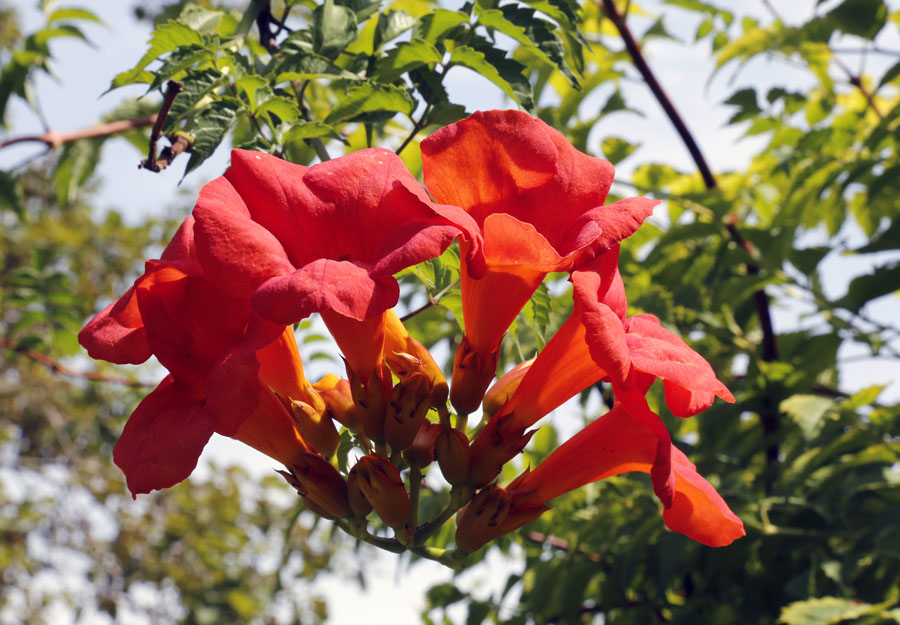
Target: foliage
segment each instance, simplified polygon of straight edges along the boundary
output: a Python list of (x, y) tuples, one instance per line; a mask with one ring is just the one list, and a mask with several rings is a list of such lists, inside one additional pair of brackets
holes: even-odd
[[(713, 551), (663, 529), (648, 479), (622, 475), (559, 499), (551, 513), (490, 549), (525, 551), (523, 570), (509, 577), (501, 595), (470, 594), (452, 584), (431, 589), (424, 620), (438, 622), (463, 604), (466, 623), (607, 622), (859, 624), (900, 622), (898, 425), (896, 390), (874, 386), (848, 393), (844, 380), (849, 350), (896, 364), (898, 328), (872, 318), (872, 303), (899, 290), (897, 212), (900, 63), (888, 64), (876, 74), (854, 73), (839, 50), (849, 46), (885, 57), (878, 37), (897, 32), (900, 15), (878, 0), (828, 2), (801, 23), (744, 14), (727, 3), (669, 0), (654, 16), (629, 2), (628, 24), (644, 23), (643, 45), (668, 34), (666, 23), (686, 19), (696, 26), (694, 42), (712, 50), (718, 76), (766, 62), (798, 65), (814, 87), (739, 88), (723, 103), (734, 111), (729, 121), (763, 143), (742, 171), (716, 171), (717, 186), (710, 189), (696, 171), (678, 171), (667, 162), (642, 162), (633, 169), (632, 186), (666, 200), (667, 218), (644, 226), (622, 252), (631, 305), (672, 322), (713, 365), (738, 398), (737, 406), (718, 406), (698, 420), (666, 419), (678, 442), (746, 523), (749, 535), (728, 548)], [(419, 173), (416, 139), (465, 115), (445, 83), (449, 70), (476, 72), (587, 151), (591, 131), (604, 116), (620, 115), (623, 136), (602, 138), (606, 158), (631, 165), (644, 151), (628, 139), (626, 116), (635, 109), (623, 79), (634, 71), (619, 34), (595, 3), (542, 0), (467, 3), (457, 12), (418, 0), (244, 3), (237, 10), (181, 1), (165, 8), (142, 59), (112, 79), (111, 88), (137, 83), (164, 93), (169, 78), (182, 82), (163, 132), (191, 140), (188, 173), (223, 143), (265, 150), (304, 165), (338, 151), (379, 144), (400, 150), (412, 172)], [(165, 228), (157, 222), (129, 229), (112, 214), (101, 224), (88, 219), (76, 193), (92, 177), (103, 137), (85, 149), (73, 143), (58, 156), (55, 193), (37, 191), (49, 172), (2, 174), (3, 292), (0, 314), (6, 339), (55, 358), (76, 354), (71, 334), (110, 292), (121, 291), (147, 243), (161, 241)], [(9, 352), (2, 377), (7, 439), (21, 473), (36, 454), (44, 467), (76, 462), (63, 479), (88, 471), (95, 479), (80, 486), (102, 505), (114, 506), (121, 495), (120, 481), (109, 465), (109, 446), (134, 397), (104, 384), (68, 384)], [(174, 545), (144, 541), (159, 515), (201, 554), (189, 559), (179, 599), (187, 611), (215, 601), (223, 616), (266, 600), (259, 593), (273, 579), (228, 570), (222, 558), (204, 559), (226, 528), (259, 525), (276, 535), (284, 531), (291, 512), (280, 509), (233, 510), (237, 475), (228, 472), (217, 485), (187, 486), (154, 499), (146, 518), (116, 517), (142, 558), (126, 561), (133, 579), (158, 584), (173, 574)], [(460, 321), (459, 258), (451, 251), (402, 275), (404, 303), (412, 310), (439, 295), (439, 301), (408, 321), (411, 332), (430, 346), (449, 338)], [(0, 112), (13, 95), (28, 98), (33, 73), (45, 71), (53, 38), (79, 35), (77, 24), (91, 15), (47, 11), (47, 27), (23, 39), (11, 25), (1, 31), (15, 46), (0, 76)], [(553, 281), (537, 293), (507, 337), (500, 367), (534, 353), (567, 315), (565, 285)], [(29, 553), (22, 526), (42, 521), (52, 537), (54, 506), (25, 501), (3, 508), (0, 557), (15, 564), (18, 583), (44, 566)], [(206, 534), (178, 509), (194, 491), (236, 519)], [(867, 269), (835, 296), (828, 274), (836, 256), (857, 258)], [(763, 309), (799, 303), (807, 311), (796, 326), (767, 328), (759, 319)], [(545, 425), (529, 448), (528, 462), (535, 463), (557, 445), (556, 431)], [(583, 393), (583, 415), (592, 419), (607, 388)], [(239, 530), (233, 549), (252, 549), (254, 532)], [(108, 540), (93, 561), (125, 555)], [(117, 597), (127, 592), (108, 577), (92, 577)], [(328, 562), (308, 547), (309, 574)], [(422, 506), (439, 509), (444, 502), (424, 491)], [(305, 529), (294, 534), (290, 545), (304, 551)], [(147, 130), (130, 135), (146, 152)], [(665, 411), (660, 388), (654, 408)]]

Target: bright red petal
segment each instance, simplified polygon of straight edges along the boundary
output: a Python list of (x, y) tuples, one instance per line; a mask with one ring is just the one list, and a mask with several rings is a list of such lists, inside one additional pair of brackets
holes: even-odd
[[(524, 491), (529, 501), (547, 502), (560, 495), (585, 485), (611, 476), (633, 471), (649, 473), (657, 457), (659, 441), (648, 426), (631, 418), (622, 407), (617, 407), (592, 423), (552, 453), (533, 470), (518, 479), (507, 489)], [(675, 477), (675, 492), (671, 506), (664, 511), (664, 521), (672, 529), (710, 546), (724, 546), (744, 535), (743, 524), (708, 482), (697, 473), (696, 469), (678, 449), (669, 445)]]
[(113, 451), (114, 461), (125, 473), (129, 489), (135, 495), (169, 487), (187, 478), (195, 467), (202, 450), (214, 431), (214, 420), (204, 407), (201, 400), (188, 388), (175, 384), (172, 377), (168, 376), (159, 386), (142, 401), (128, 421)]
[(196, 219), (195, 232), (198, 256), (206, 276), (224, 290), (237, 297), (249, 298), (260, 285), (271, 277), (293, 273), (294, 268), (281, 244), (273, 234), (251, 219), (242, 199), (225, 178), (220, 178), (205, 186), (201, 191), (194, 213)]
[(342, 315), (360, 320), (378, 315), (398, 302), (400, 288), (393, 276), (373, 277), (365, 267), (349, 262), (320, 259), (308, 264), (289, 275), (271, 278), (260, 287), (251, 299), (253, 309), (263, 317), (277, 323), (287, 325), (298, 321), (313, 313), (330, 310)]
[(674, 414), (680, 417), (689, 417), (709, 407), (716, 396), (733, 403), (735, 399), (721, 381), (717, 379), (710, 364), (687, 345), (676, 335), (661, 327), (658, 319), (651, 315), (636, 315), (626, 321), (628, 345), (634, 365), (637, 369), (663, 379), (666, 386), (667, 403)]
[(79, 342), (88, 352), (91, 357), (118, 364), (138, 364), (147, 360), (151, 354), (136, 297), (135, 287), (131, 287), (126, 293), (95, 316), (80, 332), (78, 338)]

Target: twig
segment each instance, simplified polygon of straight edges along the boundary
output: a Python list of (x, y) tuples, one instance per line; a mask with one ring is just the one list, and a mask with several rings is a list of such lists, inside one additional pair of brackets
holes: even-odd
[(0, 337), (0, 347), (18, 353), (50, 369), (53, 374), (68, 377), (118, 384), (131, 387), (152, 387), (154, 384), (117, 376), (110, 376), (94, 372), (83, 372), (74, 370), (61, 364), (49, 356), (32, 349), (24, 347), (4, 338)]
[(880, 120), (884, 119), (883, 115), (877, 107), (872, 94), (863, 84), (860, 76), (853, 73), (850, 69), (840, 58), (835, 56), (834, 61), (842, 71), (846, 74), (848, 79), (863, 95), (866, 99), (868, 105)]
[[(547, 545), (566, 552), (572, 551), (572, 546), (570, 542), (566, 540), (553, 535), (550, 535), (535, 531), (530, 531), (523, 536), (528, 541), (539, 544)], [(575, 548), (574, 552), (584, 556), (592, 562), (598, 563), (602, 563), (602, 557), (598, 554), (589, 552), (579, 548)]]
[(433, 296), (429, 295), (428, 302), (427, 302), (418, 308), (408, 313), (400, 318), (401, 322), (403, 322), (438, 304), (441, 299), (451, 290), (459, 284), (460, 279), (458, 278)]
[(262, 5), (261, 9), (256, 16), (256, 24), (259, 31), (260, 42), (270, 53), (274, 53), (277, 49), (277, 45), (275, 37), (271, 31), (270, 26), (272, 23), (277, 21), (271, 13), (271, 5), (270, 0), (265, 0)]
[[(172, 80), (168, 80), (167, 86), (162, 105), (159, 113), (152, 128), (148, 152), (148, 158), (140, 163), (139, 168), (143, 168), (157, 173), (163, 169), (157, 165), (157, 143), (162, 131), (165, 122), (173, 102), (177, 95), (182, 91), (183, 87), (182, 83)], [(168, 165), (171, 159), (165, 164)]]
[[(717, 182), (697, 143), (661, 86), (647, 63), (638, 45), (613, 0), (598, 0), (601, 4), (604, 12), (616, 27), (635, 65), (669, 118), (691, 155), (700, 172), (707, 190), (717, 189)], [(777, 337), (774, 330), (768, 296), (762, 288), (754, 292), (754, 301), (763, 336), (761, 357), (764, 361), (771, 362), (778, 359)], [(765, 389), (760, 419), (764, 434), (769, 441), (766, 451), (767, 463), (771, 465), (778, 461), (779, 449), (773, 438), (779, 427), (777, 405), (768, 389)], [(758, 256), (749, 241), (743, 238), (737, 230), (737, 216), (732, 216), (726, 227), (733, 240), (747, 252), (751, 259), (746, 264), (748, 274), (758, 275), (762, 269), (756, 261)], [(771, 487), (773, 483), (770, 478), (767, 488)]]
[(431, 109), (431, 104), (427, 104), (419, 120), (415, 122), (411, 131), (394, 153), (399, 155), (411, 142), (423, 127), (428, 114)]
[[(305, 121), (312, 121), (309, 111), (305, 103), (305, 92), (309, 84), (310, 80), (304, 80), (299, 89), (295, 89), (298, 104), (301, 114)], [(321, 138), (318, 137), (305, 140), (314, 150), (322, 163), (331, 159)]]
[(65, 144), (84, 139), (108, 136), (137, 128), (149, 126), (155, 123), (158, 115), (154, 114), (149, 116), (131, 119), (118, 120), (91, 127), (78, 130), (65, 132), (47, 131), (41, 135), (36, 135), (17, 137), (0, 143), (0, 149), (16, 144), (29, 142), (44, 143), (48, 149), (55, 149)]

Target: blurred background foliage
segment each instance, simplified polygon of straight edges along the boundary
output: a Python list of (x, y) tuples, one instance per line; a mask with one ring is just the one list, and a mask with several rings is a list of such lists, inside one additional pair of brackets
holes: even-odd
[[(316, 534), (313, 520), (275, 480), (252, 481), (238, 468), (213, 469), (211, 476), (144, 498), (141, 513), (123, 511), (124, 484), (110, 457), (116, 434), (154, 372), (88, 363), (74, 339), (84, 320), (123, 290), (164, 243), (189, 206), (130, 226), (117, 212), (92, 210), (92, 193), (104, 181), (97, 167), (105, 141), (128, 139), (152, 165), (157, 157), (189, 173), (213, 153), (230, 145), (265, 150), (303, 165), (373, 144), (398, 150), (414, 174), (421, 172), (417, 141), (468, 113), (445, 83), (448, 72), (477, 72), (521, 108), (538, 115), (588, 151), (590, 131), (606, 116), (620, 115), (621, 135), (602, 137), (602, 155), (621, 166), (615, 194), (643, 193), (666, 200), (663, 211), (623, 245), (621, 266), (633, 312), (655, 313), (709, 359), (739, 401), (678, 421), (654, 398), (673, 436), (744, 521), (749, 535), (726, 548), (712, 550), (664, 529), (646, 476), (618, 476), (563, 497), (538, 521), (474, 555), (468, 566), (478, 568), (489, 550), (525, 555), (522, 567), (489, 599), (449, 583), (431, 588), (422, 618), (425, 623), (719, 623), (808, 625), (900, 623), (900, 415), (896, 388), (847, 382), (849, 368), (873, 371), (900, 360), (900, 325), (875, 311), (896, 311), (900, 285), (900, 159), (900, 9), (882, 0), (818, 1), (804, 21), (785, 23), (775, 2), (762, 1), (765, 19), (742, 13), (738, 3), (669, 0), (664, 3), (484, 0), (459, 6), (418, 0), (245, 1), (155, 2), (135, 8), (136, 16), (155, 25), (146, 55), (111, 78), (111, 88), (140, 83), (159, 94), (97, 115), (102, 133), (36, 137), (48, 151), (0, 174), (0, 406), (0, 615), (9, 622), (42, 622), (64, 609), (85, 623), (101, 611), (120, 623), (140, 614), (154, 622), (321, 622), (328, 614), (314, 583), (341, 545)], [(797, 85), (740, 87), (722, 104), (759, 149), (741, 170), (725, 171), (695, 153), (694, 166), (680, 171), (628, 137), (627, 124), (665, 112), (630, 101), (626, 83), (651, 79), (638, 49), (654, 38), (673, 38), (668, 22), (697, 24), (684, 46), (704, 46), (715, 60), (715, 73), (734, 76), (752, 61), (791, 68)], [(103, 16), (44, 1), (45, 26), (23, 33), (11, 6), (0, 6), (0, 116), (12, 99), (22, 99), (40, 117), (33, 78), (50, 69), (55, 38), (85, 38), (79, 25)], [(414, 336), (451, 354), (460, 314), (458, 257), (451, 251), (402, 275), (404, 307), (426, 309), (408, 322)], [(540, 288), (507, 336), (501, 368), (533, 355), (569, 314), (566, 283), (556, 276)], [(533, 465), (560, 443), (561, 434), (545, 424), (522, 461)], [(608, 390), (599, 385), (581, 394), (581, 420), (595, 418), (609, 402)], [(151, 115), (159, 111), (161, 98), (172, 105), (156, 139), (169, 153), (149, 152)], [(835, 293), (834, 266), (843, 258), (858, 267)], [(107, 125), (117, 119), (134, 121), (124, 132)], [(678, 109), (678, 92), (656, 96)]]

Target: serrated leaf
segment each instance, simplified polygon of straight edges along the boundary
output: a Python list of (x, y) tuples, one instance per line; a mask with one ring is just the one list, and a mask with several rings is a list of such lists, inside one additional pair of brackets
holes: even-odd
[(193, 44), (188, 46), (181, 46), (177, 48), (168, 56), (159, 69), (154, 72), (154, 77), (153, 81), (148, 89), (150, 91), (157, 88), (170, 79), (196, 64), (205, 63), (213, 58), (213, 52), (206, 48)]
[(465, 106), (446, 102), (442, 102), (433, 106), (427, 117), (426, 125), (434, 125), (443, 126), (448, 125), (465, 118), (467, 114)]
[(215, 87), (219, 85), (224, 77), (219, 71), (212, 69), (203, 69), (201, 70), (189, 70), (182, 81), (183, 89), (176, 97), (173, 102), (163, 128), (164, 133), (170, 132), (178, 121)]
[(197, 168), (212, 154), (222, 141), (227, 133), (235, 122), (241, 106), (238, 100), (230, 98), (215, 101), (195, 118), (195, 123), (191, 131), (194, 137), (191, 147), (191, 155), (185, 170), (185, 175)]
[(282, 121), (292, 122), (301, 118), (302, 114), (295, 101), (289, 98), (280, 96), (275, 96), (262, 103), (256, 110), (254, 114), (259, 115), (263, 113), (267, 113), (275, 115)]
[(469, 21), (469, 17), (466, 13), (439, 8), (428, 14), (418, 19), (413, 28), (413, 37), (434, 43), (440, 42), (447, 33), (454, 28)]
[(294, 141), (305, 139), (327, 137), (337, 139), (342, 138), (337, 129), (330, 125), (317, 121), (295, 121), (287, 128), (282, 136), (281, 143), (288, 143)]
[(416, 18), (402, 10), (392, 11), (394, 10), (379, 14), (373, 41), (373, 46), (376, 51), (384, 44), (394, 39), (414, 26), (418, 22)]
[(348, 7), (336, 5), (333, 0), (325, 0), (324, 4), (316, 8), (313, 14), (313, 43), (315, 51), (329, 58), (334, 58), (348, 45), (357, 38), (357, 20), (356, 13)]
[(375, 80), (381, 82), (392, 82), (405, 73), (418, 67), (440, 63), (442, 59), (440, 52), (429, 42), (419, 39), (414, 39), (408, 42), (401, 42), (378, 61), (374, 75)]
[(561, 40), (553, 31), (554, 25), (547, 21), (537, 18), (533, 9), (508, 5), (504, 6), (500, 9), (481, 9), (476, 5), (475, 12), (479, 23), (487, 27), (492, 28), (510, 37), (525, 47), (542, 60), (560, 70), (569, 80), (574, 87), (579, 88), (579, 82), (565, 60), (565, 52)]
[(47, 18), (47, 23), (51, 24), (58, 21), (69, 20), (83, 20), (101, 24), (104, 22), (101, 19), (86, 9), (76, 8), (60, 8), (53, 11)]
[(276, 75), (275, 84), (297, 80), (307, 80), (319, 78), (336, 79), (359, 79), (359, 76), (336, 65), (326, 57), (310, 52), (300, 52), (286, 58), (278, 64), (272, 73)]
[(453, 49), (450, 62), (467, 67), (477, 72), (498, 86), (512, 99), (518, 103), (528, 112), (534, 112), (534, 104), (530, 83), (521, 72), (525, 67), (513, 60), (505, 58), (505, 53), (501, 50), (494, 48), (483, 48), (478, 50), (468, 46), (461, 46)]
[(390, 85), (377, 85), (370, 83), (365, 83), (350, 88), (328, 115), (325, 122), (330, 123), (347, 120), (362, 114), (377, 111), (388, 111), (399, 112), (409, 115), (414, 111), (415, 103), (407, 90)]
[(169, 22), (156, 28), (148, 42), (150, 47), (143, 56), (133, 68), (120, 73), (115, 76), (108, 91), (122, 86), (139, 82), (150, 83), (153, 75), (145, 71), (147, 65), (162, 55), (172, 51), (181, 46), (188, 46), (193, 45), (204, 46), (204, 41), (202, 35), (185, 24), (170, 20)]

